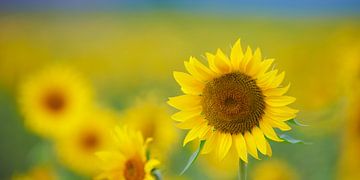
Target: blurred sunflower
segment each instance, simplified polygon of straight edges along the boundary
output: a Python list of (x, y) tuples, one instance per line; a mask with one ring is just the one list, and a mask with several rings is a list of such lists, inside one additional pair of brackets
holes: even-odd
[(275, 141), (282, 141), (277, 135), (273, 128), (278, 128), (283, 131), (292, 129), (284, 122), (295, 117), (298, 111), (287, 106), (295, 101), (295, 97), (283, 96), (291, 86), (279, 87), (285, 76), (284, 72), (278, 74), (278, 70), (272, 70), (268, 71), (274, 60), (270, 59), (262, 60), (260, 49), (256, 49), (254, 54), (249, 46), (244, 54), (239, 39), (232, 48), (231, 52), (230, 59), (219, 49), (215, 55), (208, 53), (206, 54), (210, 69), (191, 56), (189, 61), (185, 61), (185, 67), (190, 74), (181, 72), (174, 72), (175, 80), (180, 84), (181, 88), (185, 95), (169, 98), (168, 104), (181, 111), (172, 116), (173, 119), (180, 122), (177, 126), (183, 129), (190, 129), (184, 140), (184, 145), (197, 138), (206, 140), (202, 153), (205, 154), (214, 150), (216, 155), (219, 159), (223, 159), (233, 145), (236, 149), (240, 158), (247, 163), (247, 153), (258, 159), (258, 150), (265, 155), (271, 156), (271, 148), (265, 137)]
[(144, 138), (154, 138), (153, 142), (151, 143), (151, 147), (152, 153), (163, 161), (171, 151), (175, 142), (177, 142), (178, 136), (178, 132), (174, 124), (170, 121), (168, 109), (163, 105), (159, 103), (156, 97), (152, 95), (149, 95), (143, 100), (139, 98), (134, 105), (126, 110), (123, 114), (122, 119), (125, 124), (131, 128), (137, 130), (141, 132)]
[(58, 179), (58, 177), (52, 168), (51, 168), (47, 166), (39, 166), (32, 168), (29, 172), (22, 174), (15, 174), (12, 178), (12, 180), (54, 180)]
[(295, 170), (291, 168), (288, 164), (280, 160), (270, 160), (272, 161), (267, 161), (263, 162), (255, 167), (252, 173), (251, 172), (252, 178), (250, 179), (259, 180), (296, 180), (300, 179), (298, 175)]
[(56, 140), (56, 151), (60, 161), (72, 170), (82, 175), (93, 175), (99, 172), (98, 165), (97, 167), (98, 159), (94, 153), (102, 149), (110, 149), (116, 146), (114, 142), (110, 132), (116, 124), (117, 116), (112, 112), (105, 110), (94, 110), (90, 112), (80, 120), (64, 134)]
[(131, 130), (126, 127), (121, 128), (117, 127), (115, 130), (114, 137), (117, 143), (117, 150), (113, 150), (100, 152), (96, 153), (103, 163), (101, 167), (104, 171), (96, 178), (101, 179), (106, 179), (113, 180), (117, 179), (136, 180), (151, 180), (155, 179), (152, 173), (155, 167), (156, 167), (160, 164), (158, 160), (146, 157), (148, 144), (151, 140), (151, 138), (148, 138), (144, 141), (142, 134), (138, 131)]
[(61, 66), (56, 66), (44, 70), (34, 75), (21, 84), (19, 98), (19, 102), (21, 110), (25, 118), (25, 124), (36, 133), (45, 137), (53, 137), (64, 131), (75, 120), (82, 116), (87, 110), (92, 101), (93, 92), (88, 83), (75, 71), (69, 68)]

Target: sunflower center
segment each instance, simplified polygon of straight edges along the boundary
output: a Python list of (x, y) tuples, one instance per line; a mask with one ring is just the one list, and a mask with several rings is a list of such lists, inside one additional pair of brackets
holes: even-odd
[(44, 97), (44, 101), (43, 102), (45, 107), (50, 111), (54, 113), (60, 112), (61, 111), (65, 108), (66, 104), (65, 98), (63, 94), (59, 92), (54, 91), (49, 93)]
[(202, 107), (203, 105), (203, 113), (209, 124), (215, 127), (215, 129), (225, 133), (229, 133), (233, 134), (244, 133), (251, 130), (254, 126), (258, 125), (261, 118), (264, 113), (265, 106), (264, 97), (260, 88), (256, 84), (255, 80), (251, 78), (251, 77), (239, 72), (226, 74), (207, 83), (204, 89), (203, 94)]
[(144, 163), (139, 158), (135, 157), (126, 161), (124, 169), (124, 176), (126, 180), (142, 180), (145, 178)]
[(97, 148), (98, 147), (100, 142), (98, 137), (93, 133), (88, 133), (84, 135), (81, 141), (82, 145), (85, 150), (87, 150), (91, 151)]

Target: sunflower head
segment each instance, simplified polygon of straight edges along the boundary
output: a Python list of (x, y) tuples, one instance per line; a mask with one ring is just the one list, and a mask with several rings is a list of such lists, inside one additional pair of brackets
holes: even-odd
[(70, 169), (80, 174), (85, 175), (93, 175), (99, 172), (97, 164), (99, 160), (94, 153), (102, 149), (111, 149), (115, 148), (115, 142), (112, 137), (110, 132), (114, 126), (116, 126), (117, 117), (115, 113), (104, 109), (97, 109), (90, 111), (88, 115), (79, 120), (61, 136), (56, 139), (56, 151), (59, 158), (62, 163)]
[(103, 151), (95, 154), (103, 161), (101, 166), (102, 172), (96, 179), (106, 179), (113, 180), (117, 179), (134, 180), (151, 180), (155, 179), (152, 174), (154, 168), (159, 165), (159, 161), (155, 159), (149, 159), (146, 157), (147, 145), (152, 139), (148, 138), (144, 141), (142, 134), (138, 131), (131, 130), (126, 127), (119, 128), (118, 126), (115, 130), (114, 137), (117, 143), (117, 147), (115, 150)]
[(62, 66), (56, 66), (44, 70), (30, 77), (21, 84), (20, 88), (19, 101), (20, 107), (25, 118), (25, 122), (28, 127), (35, 132), (45, 137), (52, 137), (56, 136), (83, 114), (91, 103), (93, 94), (92, 90), (86, 81), (75, 71), (69, 68)]
[(144, 98), (137, 99), (136, 103), (124, 111), (121, 120), (130, 128), (137, 130), (141, 132), (144, 138), (154, 138), (151, 144), (152, 152), (156, 157), (161, 158), (161, 161), (163, 161), (171, 151), (175, 142), (178, 140), (178, 130), (173, 124), (170, 120), (169, 115), (170, 114), (168, 109), (165, 105), (161, 104), (156, 96), (152, 95), (149, 95)]
[(283, 95), (288, 91), (290, 84), (283, 86), (281, 84), (285, 78), (285, 73), (272, 68), (273, 59), (263, 59), (261, 53), (260, 49), (256, 49), (254, 53), (249, 46), (244, 53), (241, 46), (239, 39), (231, 49), (230, 57), (226, 56), (219, 48), (215, 54), (207, 53), (208, 68), (194, 57), (190, 57), (189, 61), (185, 61), (185, 67), (188, 73), (178, 72), (174, 72), (175, 79), (180, 85), (184, 95), (169, 98), (168, 104), (180, 110), (171, 117), (175, 120), (180, 122), (177, 127), (190, 130), (184, 140), (184, 145), (189, 142), (197, 138), (207, 140), (202, 153), (208, 153), (214, 151), (219, 159), (223, 159), (232, 146), (235, 148), (240, 158), (246, 162), (248, 153), (258, 159), (258, 149), (262, 154), (271, 156), (272, 152), (269, 144), (266, 138), (276, 141), (282, 141), (276, 134), (273, 128), (277, 128), (284, 131), (292, 129), (284, 122), (295, 117), (298, 111), (287, 106), (294, 102), (295, 98)]

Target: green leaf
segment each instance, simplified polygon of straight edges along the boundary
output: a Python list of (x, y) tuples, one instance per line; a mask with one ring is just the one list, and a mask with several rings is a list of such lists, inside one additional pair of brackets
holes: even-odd
[(162, 180), (162, 178), (161, 173), (159, 169), (154, 168), (151, 172), (153, 176), (154, 176), (156, 180)]
[(301, 123), (295, 119), (291, 119), (291, 120), (286, 121), (289, 122), (291, 124), (303, 127), (310, 126), (302, 123)]
[(200, 144), (197, 150), (192, 154), (187, 163), (185, 167), (180, 174), (181, 175), (183, 175), (187, 170), (195, 161), (199, 155), (204, 146), (206, 141), (205, 140), (201, 140), (200, 143)]
[(151, 154), (150, 150), (147, 150), (146, 153), (146, 159), (147, 161), (150, 160), (150, 156)]
[(302, 140), (298, 139), (296, 139), (287, 134), (280, 134), (280, 138), (284, 140), (289, 143), (293, 144), (297, 144), (299, 143), (307, 145), (311, 144), (313, 143), (306, 142)]

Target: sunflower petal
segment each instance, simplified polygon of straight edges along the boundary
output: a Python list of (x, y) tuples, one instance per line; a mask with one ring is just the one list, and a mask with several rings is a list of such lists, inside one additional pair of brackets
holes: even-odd
[(180, 123), (176, 124), (177, 127), (181, 129), (190, 129), (197, 126), (203, 122), (205, 121), (202, 117), (198, 116), (197, 117), (191, 118), (184, 121)]
[(184, 146), (189, 142), (197, 138), (198, 136), (199, 138), (199, 130), (200, 130), (202, 126), (206, 125), (206, 122), (203, 122), (195, 126), (189, 131), (184, 140), (183, 145)]
[(236, 134), (238, 135), (233, 135), (233, 137), (234, 145), (237, 151), (238, 155), (243, 161), (247, 163), (248, 162), (247, 153), (246, 143), (244, 138), (242, 134)]
[(257, 80), (257, 84), (260, 88), (261, 86), (263, 90), (269, 89), (269, 85), (272, 81), (272, 80), (276, 75), (278, 72), (278, 70), (273, 70), (271, 71), (270, 71), (264, 74), (263, 76), (259, 76)]
[(285, 77), (285, 71), (282, 72), (278, 75), (274, 77), (274, 78), (269, 86), (269, 88), (275, 88), (279, 86), (283, 81)]
[(272, 127), (268, 123), (263, 120), (264, 121), (260, 121), (259, 124), (260, 128), (263, 132), (265, 136), (274, 141), (281, 142), (284, 140), (280, 139)]
[(145, 172), (147, 173), (151, 173), (151, 171), (155, 168), (160, 165), (160, 161), (159, 161), (155, 159), (150, 159), (150, 160), (146, 162), (145, 167)]
[(255, 140), (257, 148), (261, 153), (265, 155), (266, 153), (266, 140), (263, 133), (260, 128), (259, 129), (256, 125), (252, 130), (252, 134)]
[(255, 76), (261, 69), (261, 58), (262, 58), (261, 54), (261, 50), (258, 48), (257, 48), (254, 53), (254, 54), (253, 58), (249, 61), (248, 66), (246, 70), (249, 75), (251, 76)]
[(281, 96), (275, 97), (277, 96), (273, 96), (269, 97), (265, 97), (265, 101), (269, 106), (276, 107), (285, 106), (290, 104), (294, 102), (295, 102), (296, 98), (289, 96)]
[(232, 137), (230, 133), (222, 133), (220, 136), (218, 148), (217, 153), (217, 157), (218, 155), (219, 160), (221, 160), (225, 157), (229, 150), (232, 144)]
[(273, 63), (274, 61), (274, 59), (265, 59), (265, 60), (261, 62), (260, 68), (259, 72), (255, 75), (256, 77), (263, 76)]
[(213, 65), (212, 65), (214, 70), (218, 73), (220, 74), (224, 74), (225, 73), (230, 72), (230, 63), (228, 59), (224, 53), (219, 49), (218, 49), (216, 54), (212, 61)]
[(172, 115), (171, 117), (173, 120), (181, 122), (188, 119), (192, 118), (192, 117), (200, 115), (202, 111), (202, 107), (200, 106), (197, 107), (193, 109), (184, 111), (180, 111)]
[(290, 82), (287, 86), (279, 88), (267, 89), (262, 93), (266, 96), (281, 96), (285, 94), (289, 89), (290, 87)]
[(192, 76), (186, 73), (180, 72), (175, 71), (173, 74), (175, 79), (180, 85), (182, 89), (183, 92), (187, 94), (192, 94), (196, 95), (201, 94), (203, 89), (205, 85), (201, 82), (197, 80)]
[(248, 46), (245, 53), (244, 57), (240, 63), (239, 67), (240, 71), (245, 72), (246, 72), (246, 69), (249, 61), (251, 60), (252, 56), (252, 49)]
[(211, 133), (209, 138), (207, 140), (201, 153), (202, 154), (207, 154), (211, 152), (217, 144), (218, 142), (218, 132), (216, 131), (212, 132), (209, 133)]
[(250, 132), (246, 132), (244, 136), (249, 154), (253, 156), (254, 158), (259, 159), (256, 146), (255, 140), (253, 136), (252, 136)]
[(199, 107), (201, 102), (201, 98), (200, 96), (192, 95), (179, 95), (181, 96), (172, 97), (171, 96), (167, 102), (167, 103), (177, 109), (182, 110), (191, 110)]
[(240, 40), (239, 38), (235, 43), (231, 50), (231, 52), (230, 56), (232, 67), (234, 70), (238, 70), (239, 68), (240, 62), (243, 58), (244, 56), (241, 45)]
[(268, 141), (266, 141), (266, 156), (267, 154), (270, 158), (272, 155), (272, 149)]
[(203, 80), (206, 81), (210, 80), (214, 77), (214, 73), (208, 68), (195, 58), (193, 56), (190, 60), (190, 64), (192, 64), (194, 68), (194, 70), (196, 70)]
[(284, 122), (282, 121), (277, 120), (270, 118), (264, 118), (265, 122), (266, 121), (273, 127), (279, 128), (280, 130), (285, 131), (291, 130), (291, 127)]

